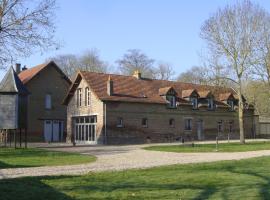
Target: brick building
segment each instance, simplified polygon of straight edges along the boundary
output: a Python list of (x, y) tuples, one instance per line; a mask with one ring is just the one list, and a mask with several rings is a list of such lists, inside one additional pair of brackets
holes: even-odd
[[(114, 144), (135, 143), (158, 142), (171, 142), (184, 139), (189, 140), (196, 140), (213, 139), (218, 136), (221, 138), (239, 138), (239, 132), (237, 108), (238, 98), (234, 90), (230, 88), (217, 87), (170, 81), (143, 78), (139, 72), (135, 72), (133, 76), (128, 76), (80, 71), (75, 78), (65, 99), (63, 104), (68, 105), (67, 110), (67, 141), (75, 141), (76, 143), (97, 144)], [(257, 128), (256, 121), (256, 117), (252, 106), (246, 104), (244, 114), (244, 127), (246, 137), (254, 137)]]
[(66, 121), (66, 106), (62, 104), (63, 99), (65, 96), (71, 83), (70, 79), (69, 79), (53, 61), (47, 63), (41, 64), (31, 68), (27, 69), (24, 67), (21, 72), (21, 68), (20, 64), (16, 64), (16, 71), (20, 79), (24, 85), (30, 93), (28, 100), (27, 112), (28, 118), (28, 123), (27, 123), (29, 139), (31, 141), (47, 142), (56, 141), (64, 141), (66, 137), (64, 133), (65, 133)]

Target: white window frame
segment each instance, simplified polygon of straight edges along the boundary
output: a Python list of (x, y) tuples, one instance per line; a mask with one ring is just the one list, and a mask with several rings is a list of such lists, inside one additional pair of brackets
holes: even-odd
[(90, 106), (90, 91), (89, 87), (86, 87), (85, 90), (85, 106)]
[(48, 110), (52, 109), (52, 99), (51, 94), (46, 94), (45, 97), (45, 109), (49, 109)]
[(208, 109), (213, 110), (214, 108), (214, 99), (212, 98), (208, 98)]
[(234, 104), (233, 100), (228, 100), (227, 103), (230, 107), (230, 110), (233, 111), (234, 111)]
[(217, 127), (218, 131), (217, 129), (218, 133), (223, 133), (224, 131), (224, 124), (222, 120), (221, 120), (217, 122)]
[(196, 97), (191, 97), (192, 107), (193, 109), (197, 109), (198, 107), (198, 98)]
[(169, 126), (172, 128), (176, 127), (175, 126), (175, 119), (174, 118), (170, 118), (169, 121)]
[(77, 106), (80, 107), (82, 106), (82, 88), (78, 88), (77, 91)]
[[(142, 119), (141, 123), (142, 127), (147, 128), (148, 126), (148, 118), (142, 118)], [(144, 121), (145, 119), (145, 123), (144, 125)]]

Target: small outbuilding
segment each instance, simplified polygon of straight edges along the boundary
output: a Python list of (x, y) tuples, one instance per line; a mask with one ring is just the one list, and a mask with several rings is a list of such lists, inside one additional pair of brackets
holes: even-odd
[(20, 147), (22, 140), (22, 129), (24, 132), (25, 147), (27, 147), (27, 104), (29, 92), (28, 91), (21, 81), (12, 67), (11, 67), (6, 74), (0, 84), (0, 128), (2, 135), (2, 141), (6, 145), (9, 139), (10, 146), (13, 139), (15, 148), (17, 140), (16, 136), (19, 131)]

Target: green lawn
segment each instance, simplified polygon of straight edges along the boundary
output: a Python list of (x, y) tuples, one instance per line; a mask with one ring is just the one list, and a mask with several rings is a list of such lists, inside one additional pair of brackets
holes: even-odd
[(93, 156), (76, 154), (74, 153), (66, 153), (60, 152), (50, 151), (39, 149), (24, 149), (4, 148), (0, 148), (0, 169), (7, 168), (31, 167), (44, 166), (68, 165), (84, 163), (93, 162), (96, 158)]
[(106, 199), (110, 200), (131, 199), (156, 199), (164, 200), (167, 199), (236, 199), (241, 200), (266, 199), (270, 199), (270, 157), (262, 157), (236, 161), (226, 161), (211, 163), (199, 164), (177, 165), (141, 170), (131, 170), (119, 172), (111, 172), (92, 174), (81, 176), (66, 176), (44, 177), (31, 177), (5, 180), (0, 180), (0, 190), (1, 198), (6, 200), (11, 199), (30, 200), (65, 199), (69, 200), (74, 199)]
[[(189, 145), (185, 144), (184, 145), (180, 144), (179, 145), (175, 145), (157, 146), (152, 146), (144, 148), (144, 149), (149, 150), (161, 151), (172, 152), (215, 152), (216, 150), (216, 144), (194, 144), (194, 146)], [(242, 152), (249, 151), (266, 150), (270, 150), (270, 142), (250, 142), (245, 144), (233, 143), (219, 143), (218, 146), (218, 151), (221, 152)]]

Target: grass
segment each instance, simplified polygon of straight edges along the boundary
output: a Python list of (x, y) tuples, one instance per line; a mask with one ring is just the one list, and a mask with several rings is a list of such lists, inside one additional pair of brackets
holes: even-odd
[[(188, 145), (184, 145), (180, 144), (178, 145), (174, 145), (156, 146), (152, 146), (144, 148), (144, 149), (149, 150), (161, 151), (172, 152), (212, 152), (216, 151), (216, 144), (194, 144), (194, 146)], [(219, 143), (218, 146), (218, 151), (221, 152), (244, 152), (249, 151), (266, 150), (270, 150), (270, 142), (251, 142), (244, 144), (245, 145), (238, 143)]]
[(36, 199), (44, 200), (51, 199), (65, 200), (78, 199), (109, 199), (107, 200), (134, 199), (157, 199), (221, 199), (245, 199), (253, 200), (270, 198), (270, 157), (262, 157), (236, 161), (224, 161), (212, 163), (180, 165), (176, 165), (142, 170), (131, 170), (119, 172), (105, 172), (78, 176), (31, 177), (4, 180), (0, 180), (0, 190), (1, 198), (6, 200), (13, 199), (27, 200)]
[(45, 166), (68, 165), (86, 163), (95, 161), (96, 157), (88, 155), (83, 155), (72, 153), (66, 153), (62, 152), (50, 151), (39, 149), (35, 149), (31, 148), (27, 149), (2, 148), (0, 148), (0, 149), (0, 169), (7, 168), (31, 167), (44, 166)]

